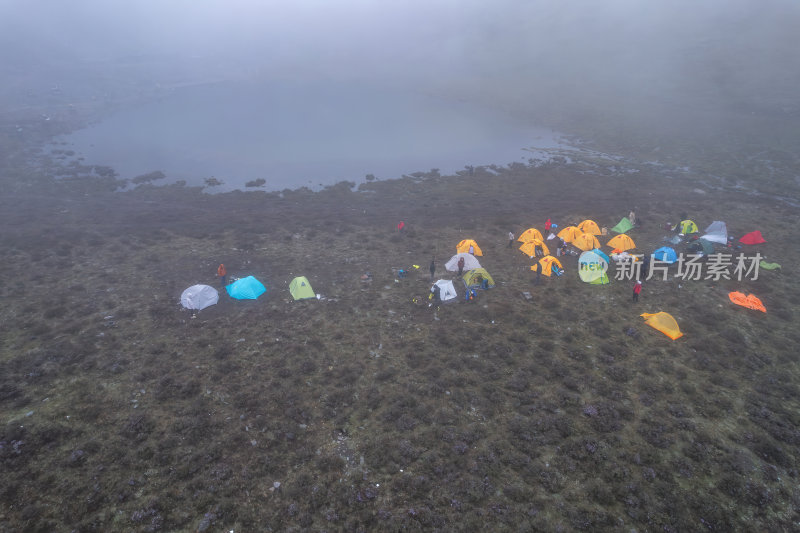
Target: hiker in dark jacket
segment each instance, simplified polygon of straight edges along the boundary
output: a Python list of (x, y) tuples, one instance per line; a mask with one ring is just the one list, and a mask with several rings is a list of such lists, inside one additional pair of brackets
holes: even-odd
[(434, 259), (432, 259), (429, 269), (430, 271), (431, 281), (433, 281), (435, 273), (436, 268)]
[(464, 257), (460, 257), (457, 264), (458, 268), (458, 276), (460, 277), (462, 276), (465, 263)]

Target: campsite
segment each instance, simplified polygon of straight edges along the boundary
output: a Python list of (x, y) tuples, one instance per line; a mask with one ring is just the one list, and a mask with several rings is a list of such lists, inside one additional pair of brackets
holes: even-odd
[[(775, 245), (795, 238), (796, 209), (776, 199), (751, 195), (723, 184), (700, 195), (692, 178), (627, 160), (646, 196), (631, 194), (629, 175), (591, 159), (569, 163), (475, 169), (474, 175), (426, 176), (311, 192), (205, 194), (191, 188), (142, 186), (126, 194), (115, 193), (111, 178), (95, 177), (52, 183), (43, 172), (3, 186), (3, 227), (2, 390), (3, 530), (51, 531), (68, 522), (80, 531), (233, 529), (237, 530), (386, 530), (477, 529), (489, 519), (504, 529), (616, 530), (621, 523), (642, 530), (685, 530), (790, 529), (797, 519), (798, 373), (795, 353), (798, 288), (786, 266), (798, 263), (798, 247)], [(735, 237), (759, 229), (767, 242), (758, 250), (784, 269), (762, 270), (758, 281), (649, 281), (636, 305), (629, 302), (632, 282), (584, 283), (578, 275), (578, 256), (560, 257), (565, 273), (536, 285), (532, 258), (509, 245), (506, 233), (541, 227), (550, 216), (563, 227), (590, 218), (611, 229), (633, 206), (644, 223), (626, 231), (641, 252), (662, 247), (675, 233), (661, 227), (685, 210), (702, 229), (720, 219)], [(464, 286), (445, 264), (464, 240), (475, 240), (495, 286), (463, 302)], [(231, 299), (214, 276), (223, 261), (231, 279), (253, 276), (266, 288), (256, 299)], [(429, 258), (437, 260), (437, 278), (456, 281), (454, 304), (429, 307)], [(217, 304), (189, 312), (178, 303), (183, 291), (198, 284), (220, 289)], [(640, 314), (663, 311), (675, 318), (682, 336), (673, 340), (646, 325)], [(734, 291), (758, 295), (767, 313), (735, 305), (727, 295)], [(295, 300), (288, 284), (298, 277), (314, 286)], [(605, 254), (614, 231), (598, 237)], [(488, 194), (483, 183), (490, 178), (498, 185)]]
[(78, 0), (71, 2), (3, 2), (0, 8), (0, 194), (0, 533), (499, 532), (800, 532), (800, 245), (800, 3), (795, 0), (679, 1), (326, 2), (191, 2)]

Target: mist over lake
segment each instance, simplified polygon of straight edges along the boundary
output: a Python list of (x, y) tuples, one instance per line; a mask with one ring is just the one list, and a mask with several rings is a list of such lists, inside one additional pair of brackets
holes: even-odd
[(112, 166), (123, 180), (158, 170), (166, 173), (168, 183), (183, 179), (190, 185), (200, 185), (211, 176), (224, 183), (212, 191), (244, 189), (247, 182), (263, 178), (265, 190), (305, 187), (314, 189), (344, 180), (362, 182), (369, 173), (380, 179), (398, 178), (405, 174), (437, 168), (449, 174), (470, 165), (502, 164), (532, 158), (529, 147), (552, 148), (563, 146), (563, 140), (551, 130), (533, 126), (517, 116), (462, 99), (449, 99), (408, 89), (396, 90), (347, 82), (295, 82), (263, 81), (225, 82), (165, 90), (162, 98), (119, 112), (98, 123), (55, 140), (60, 148), (65, 144), (87, 163)]

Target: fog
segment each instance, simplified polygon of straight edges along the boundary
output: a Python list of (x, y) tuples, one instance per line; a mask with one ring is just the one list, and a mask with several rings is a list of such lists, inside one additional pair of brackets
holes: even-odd
[(347, 79), (482, 100), (563, 127), (589, 121), (607, 127), (609, 122), (656, 127), (697, 117), (697, 113), (764, 115), (781, 120), (796, 118), (800, 112), (796, 88), (800, 79), (800, 3), (792, 0), (667, 0), (476, 1), (327, 1), (263, 2), (252, 0), (217, 2), (140, 0), (131, 2), (37, 0), (31, 2), (5, 1), (0, 8), (0, 45), (5, 52), (0, 69), (6, 79), (25, 79), (20, 83), (7, 83), (3, 96), (9, 103), (34, 90), (33, 83), (69, 85), (81, 76), (102, 91), (102, 83), (163, 84), (202, 78), (276, 77), (319, 80)]

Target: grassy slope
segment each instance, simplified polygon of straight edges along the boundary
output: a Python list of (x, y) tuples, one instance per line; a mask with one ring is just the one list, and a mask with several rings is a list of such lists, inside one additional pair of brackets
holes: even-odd
[[(619, 529), (621, 525), (644, 530), (790, 530), (797, 521), (798, 395), (794, 321), (798, 290), (790, 275), (799, 250), (780, 244), (792, 240), (797, 213), (781, 203), (732, 191), (696, 192), (695, 176), (629, 163), (586, 162), (500, 169), (497, 174), (375, 183), (359, 194), (339, 186), (323, 193), (203, 195), (176, 187), (109, 195), (106, 180), (81, 180), (40, 189), (36, 170), (11, 163), (2, 208), (4, 263), (0, 342), (3, 482), (0, 526), (4, 530), (294, 530), (503, 529)], [(630, 281), (590, 287), (577, 280), (574, 260), (566, 262), (567, 275), (534, 287), (527, 257), (506, 247), (505, 236), (551, 217), (562, 223), (590, 217), (609, 227), (633, 207), (646, 223), (631, 234), (644, 251), (662, 245), (660, 225), (685, 210), (702, 226), (722, 218), (736, 235), (759, 228), (770, 242), (760, 250), (786, 268), (751, 282), (649, 282), (638, 305), (630, 304)], [(411, 300), (427, 294), (427, 264), (433, 255), (441, 268), (461, 238), (476, 238), (498, 286), (470, 304), (459, 302), (436, 311)], [(255, 302), (222, 301), (192, 319), (175, 302), (190, 283), (213, 283), (219, 261), (234, 275), (254, 274), (266, 283), (269, 293)], [(671, 311), (686, 335), (675, 342), (642, 324), (640, 312)], [(760, 296), (770, 312), (765, 315), (732, 306), (725, 294), (736, 287)], [(289, 302), (288, 280), (305, 274), (324, 301)], [(420, 273), (395, 283), (392, 269), (421, 264)], [(401, 218), (409, 226), (403, 237), (393, 227)], [(358, 277), (368, 269), (375, 279), (365, 285)]]

